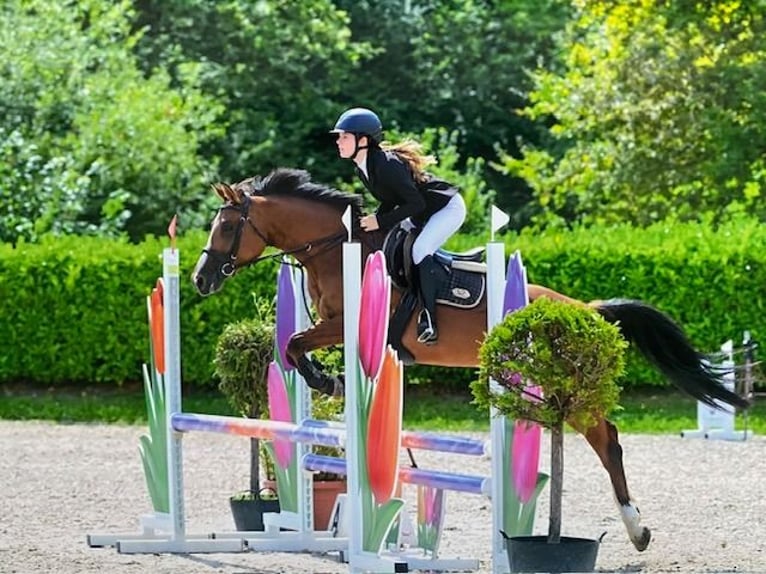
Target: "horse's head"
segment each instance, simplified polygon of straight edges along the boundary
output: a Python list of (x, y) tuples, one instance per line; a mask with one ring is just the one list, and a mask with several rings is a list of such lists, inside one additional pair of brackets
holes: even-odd
[(246, 192), (251, 186), (251, 180), (246, 180), (237, 184), (231, 185), (224, 183), (213, 184), (212, 188), (225, 204), (217, 212), (212, 222), (208, 241), (199, 258), (192, 275), (192, 279), (200, 295), (212, 294), (219, 290), (227, 278), (231, 276), (240, 268), (247, 265), (257, 259), (268, 245), (266, 238), (256, 226), (251, 216), (251, 209), (254, 199)]

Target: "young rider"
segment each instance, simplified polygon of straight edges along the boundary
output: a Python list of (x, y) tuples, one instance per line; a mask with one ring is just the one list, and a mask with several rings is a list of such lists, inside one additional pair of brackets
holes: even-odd
[(423, 154), (419, 143), (409, 140), (394, 145), (383, 141), (382, 123), (374, 112), (365, 108), (351, 108), (342, 113), (331, 132), (336, 134), (339, 157), (355, 162), (357, 175), (368, 190), (380, 203), (375, 213), (362, 217), (360, 223), (364, 231), (389, 230), (406, 219), (421, 230), (412, 247), (412, 258), (418, 270), (422, 307), (418, 320), (418, 341), (427, 344), (434, 344), (439, 339), (435, 319), (438, 276), (442, 271), (432, 255), (462, 226), (466, 213), (465, 205), (457, 187), (426, 172), (424, 168), (435, 162), (435, 158)]

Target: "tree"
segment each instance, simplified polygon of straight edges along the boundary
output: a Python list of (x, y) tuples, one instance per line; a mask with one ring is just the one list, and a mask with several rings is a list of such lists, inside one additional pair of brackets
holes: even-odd
[(328, 0), (267, 0), (256, 2), (241, 0), (139, 0), (135, 27), (146, 31), (137, 48), (146, 70), (159, 65), (176, 71), (179, 61), (199, 63), (204, 90), (225, 102), (225, 136), (208, 145), (203, 153), (222, 157), (220, 177), (234, 181), (265, 172), (279, 166), (300, 166), (322, 179), (338, 175), (333, 160), (336, 152), (328, 132), (346, 103), (335, 103), (337, 94), (342, 93), (345, 82), (368, 50), (365, 44), (352, 41), (347, 15)]
[(33, 239), (45, 232), (128, 234), (136, 240), (148, 232), (161, 233), (174, 212), (190, 216), (206, 200), (206, 184), (215, 165), (214, 159), (199, 159), (199, 146), (217, 133), (216, 118), (221, 109), (214, 99), (203, 95), (196, 86), (197, 70), (184, 66), (174, 87), (162, 69), (145, 75), (140, 72), (130, 50), (138, 38), (130, 33), (130, 1), (116, 3), (87, 0), (53, 3), (40, 0), (10, 0), (0, 10), (0, 49), (5, 55), (0, 66), (0, 204), (0, 240), (15, 241), (21, 237)]
[[(551, 431), (551, 481), (548, 542), (559, 543), (561, 533), (563, 464), (563, 432), (566, 421), (581, 431), (590, 428), (617, 406), (619, 391), (616, 381), (624, 372), (627, 343), (616, 326), (609, 323), (593, 309), (543, 297), (517, 311), (507, 314), (502, 322), (493, 328), (480, 348), (480, 379), (471, 384), (476, 403), (481, 407), (494, 407), (499, 414), (540, 424)], [(496, 381), (506, 392), (496, 392), (490, 388), (489, 379)]]
[[(349, 80), (347, 95), (379, 111), (387, 126), (416, 133), (441, 127), (458, 134), (457, 145), (461, 160), (457, 167), (462, 169), (477, 158), (495, 158), (497, 145), (515, 154), (518, 137), (539, 143), (540, 129), (518, 112), (528, 104), (526, 95), (533, 85), (527, 73), (542, 62), (549, 62), (555, 47), (553, 37), (563, 27), (570, 12), (569, 2), (562, 0), (523, 0), (510, 3), (475, 0), (401, 0), (385, 2), (362, 0), (335, 0), (350, 13), (353, 37), (369, 43), (374, 48), (374, 55), (365, 61), (361, 72)], [(501, 175), (485, 161), (481, 175), (489, 188), (498, 189), (497, 202), (512, 213), (516, 227), (527, 221), (521, 206), (529, 200), (528, 188), (522, 179)]]
[(542, 148), (526, 145), (521, 160), (506, 154), (501, 165), (506, 173), (522, 177), (532, 186), (542, 220), (583, 221), (587, 223), (629, 221), (643, 226), (666, 218), (719, 220), (732, 213), (746, 210), (766, 217), (766, 209), (759, 200), (764, 172), (763, 145), (755, 143), (764, 141), (764, 58), (766, 22), (761, 1), (747, 5), (736, 2), (672, 2), (661, 0), (627, 3), (580, 0), (576, 17), (567, 28), (561, 46), (565, 59), (564, 73), (540, 69), (536, 72), (530, 117), (548, 124), (549, 143)]

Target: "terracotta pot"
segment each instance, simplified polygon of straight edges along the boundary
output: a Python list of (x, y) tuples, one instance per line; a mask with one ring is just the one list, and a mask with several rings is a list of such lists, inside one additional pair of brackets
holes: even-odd
[(313, 494), (314, 530), (328, 530), (330, 527), (330, 519), (338, 494), (345, 493), (347, 484), (345, 480), (333, 480), (329, 481), (313, 481)]

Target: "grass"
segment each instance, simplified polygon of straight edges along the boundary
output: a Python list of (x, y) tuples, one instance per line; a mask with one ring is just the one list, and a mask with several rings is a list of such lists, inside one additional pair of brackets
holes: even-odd
[[(15, 420), (45, 420), (63, 423), (80, 423), (147, 424), (142, 387), (130, 386), (119, 389), (107, 389), (96, 387), (39, 388), (16, 385), (0, 387), (0, 419)], [(672, 390), (642, 389), (623, 393), (621, 400), (622, 410), (609, 416), (622, 433), (675, 434), (683, 430), (696, 428), (696, 402)], [(471, 402), (471, 394), (443, 393), (435, 392), (433, 386), (415, 386), (408, 389), (405, 402), (404, 427), (410, 429), (452, 431), (487, 431), (489, 427), (488, 416), (478, 410)], [(193, 393), (183, 397), (183, 409), (188, 412), (229, 415), (233, 413), (225, 398), (218, 392), (210, 390)], [(757, 434), (766, 434), (766, 402), (757, 399), (746, 420), (742, 415), (737, 415), (737, 429), (744, 428), (745, 424)]]

